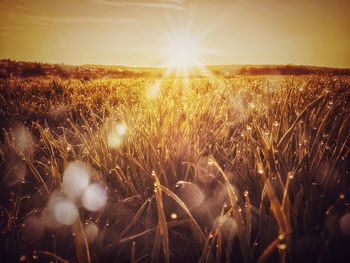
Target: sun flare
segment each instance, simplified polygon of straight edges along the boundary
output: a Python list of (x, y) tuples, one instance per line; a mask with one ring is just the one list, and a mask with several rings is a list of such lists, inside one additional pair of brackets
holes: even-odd
[(162, 31), (158, 37), (161, 42), (160, 45), (160, 49), (163, 61), (162, 65), (165, 69), (162, 77), (174, 76), (182, 80), (184, 87), (188, 87), (190, 78), (201, 75), (211, 75), (205, 65), (207, 57), (214, 51), (205, 46), (205, 40), (208, 35), (209, 31), (200, 32), (191, 27), (191, 23), (183, 25), (171, 25), (170, 29)]
[(166, 67), (176, 68), (193, 67), (202, 66), (200, 62), (200, 56), (203, 51), (198, 40), (194, 37), (189, 34), (181, 34), (175, 36), (168, 40), (163, 50), (166, 61)]

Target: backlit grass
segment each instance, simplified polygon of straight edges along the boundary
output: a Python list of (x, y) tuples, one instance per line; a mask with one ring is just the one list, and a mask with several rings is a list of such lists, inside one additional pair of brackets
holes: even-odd
[[(321, 76), (249, 77), (192, 77), (187, 84), (179, 78), (156, 79), (149, 77), (114, 79), (94, 79), (87, 81), (53, 78), (7, 79), (0, 82), (0, 94), (2, 135), (0, 148), (1, 166), (1, 254), (14, 261), (32, 261), (127, 262), (290, 262), (327, 262), (333, 259), (345, 259), (350, 253), (344, 248), (349, 245), (349, 201), (350, 90), (348, 77)], [(90, 179), (84, 187), (78, 179), (71, 188), (75, 191), (72, 196), (65, 186), (64, 174), (69, 165), (77, 165)], [(49, 199), (58, 202), (55, 198), (68, 202), (79, 211), (72, 224), (66, 220), (72, 216), (68, 210), (53, 215)], [(92, 183), (99, 189), (92, 199), (84, 194)]]

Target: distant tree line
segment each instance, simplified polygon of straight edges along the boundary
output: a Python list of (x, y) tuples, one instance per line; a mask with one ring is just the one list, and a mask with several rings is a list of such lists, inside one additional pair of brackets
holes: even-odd
[(321, 74), (327, 74), (346, 75), (350, 75), (350, 69), (325, 68), (321, 67), (296, 66), (292, 65), (287, 65), (285, 66), (267, 66), (253, 67), (255, 66), (247, 67), (243, 67), (236, 72), (236, 74), (241, 75), (300, 75)]
[(88, 80), (91, 79), (105, 77), (120, 78), (124, 78), (141, 77), (147, 75), (147, 73), (139, 70), (110, 68), (106, 67), (101, 68), (92, 66), (73, 66), (61, 64), (53, 64), (33, 62), (29, 62), (13, 61), (8, 59), (0, 60), (0, 78), (5, 78), (13, 76), (25, 77), (42, 76), (56, 76), (64, 78), (72, 78)]
[[(80, 66), (75, 66), (60, 64), (53, 64), (34, 62), (28, 62), (14, 61), (7, 59), (2, 59), (0, 62), (0, 78), (5, 78), (13, 76), (25, 77), (42, 76), (57, 76), (63, 78), (73, 78), (85, 80), (107, 77), (114, 78), (128, 78), (152, 76), (155, 77), (161, 77), (161, 69), (149, 69), (147, 68), (139, 69), (115, 66), (96, 66), (92, 65)], [(265, 66), (219, 66), (219, 68), (213, 69), (213, 72), (218, 75), (222, 75), (228, 77), (238, 75), (301, 75), (322, 74), (345, 75), (350, 75), (350, 69), (346, 69), (318, 67), (291, 65), (267, 65)]]

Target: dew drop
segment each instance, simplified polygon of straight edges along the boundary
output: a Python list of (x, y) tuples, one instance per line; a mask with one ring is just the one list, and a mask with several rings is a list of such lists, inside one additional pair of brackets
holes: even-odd
[(172, 213), (170, 217), (172, 218), (170, 219), (174, 219), (174, 220), (178, 218), (176, 217), (178, 217), (176, 213)]
[(286, 244), (279, 244), (277, 245), (278, 249), (283, 250), (287, 249), (286, 248)]
[(293, 179), (294, 177), (294, 173), (292, 172), (288, 172), (288, 177), (289, 179)]

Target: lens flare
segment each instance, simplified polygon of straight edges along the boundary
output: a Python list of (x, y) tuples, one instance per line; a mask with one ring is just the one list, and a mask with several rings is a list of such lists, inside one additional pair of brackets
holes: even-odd
[(116, 148), (120, 146), (122, 144), (123, 140), (127, 133), (127, 126), (123, 123), (119, 123), (111, 128), (108, 134), (107, 141), (109, 147), (112, 148)]
[(83, 164), (79, 162), (76, 161), (69, 164), (66, 169), (63, 176), (63, 191), (66, 196), (70, 199), (76, 199), (80, 197), (87, 188), (89, 186), (90, 178), (90, 172), (87, 167)]
[(84, 193), (84, 194), (82, 198), (82, 203), (83, 205), (87, 210), (95, 212), (104, 207), (107, 201), (107, 196), (105, 192), (105, 188), (101, 185), (97, 183), (96, 183), (89, 186)]
[(180, 198), (186, 205), (189, 209), (195, 208), (199, 206), (203, 203), (205, 197), (204, 194), (198, 186), (190, 182), (180, 181), (178, 182), (177, 182), (175, 186), (176, 188), (176, 193)]
[(237, 231), (237, 224), (235, 220), (229, 216), (227, 215), (223, 215), (216, 218), (213, 223), (213, 227), (216, 228), (220, 228), (220, 230), (222, 234), (223, 237), (227, 238), (231, 235), (234, 235)]
[(56, 224), (70, 225), (74, 223), (77, 219), (79, 215), (78, 210), (74, 203), (70, 200), (65, 197), (62, 192), (55, 191), (51, 196), (49, 201), (48, 204), (48, 208), (47, 213), (45, 219), (46, 222), (48, 227), (55, 227), (60, 226)]
[(125, 124), (123, 123), (118, 124), (116, 126), (116, 130), (119, 136), (125, 136), (127, 132), (127, 128)]
[(53, 208), (53, 216), (56, 221), (62, 224), (66, 225), (70, 225), (74, 223), (77, 219), (79, 215), (78, 211), (75, 205), (70, 200), (66, 199), (61, 199), (56, 202)]
[(161, 88), (160, 81), (158, 81), (154, 83), (149, 87), (148, 86), (147, 93), (148, 94), (146, 94), (149, 99), (153, 100), (159, 97), (161, 92)]
[(33, 150), (33, 139), (32, 135), (29, 131), (24, 125), (20, 123), (16, 123), (11, 129), (12, 133), (12, 145), (16, 153), (20, 155), (27, 154), (32, 154)]

